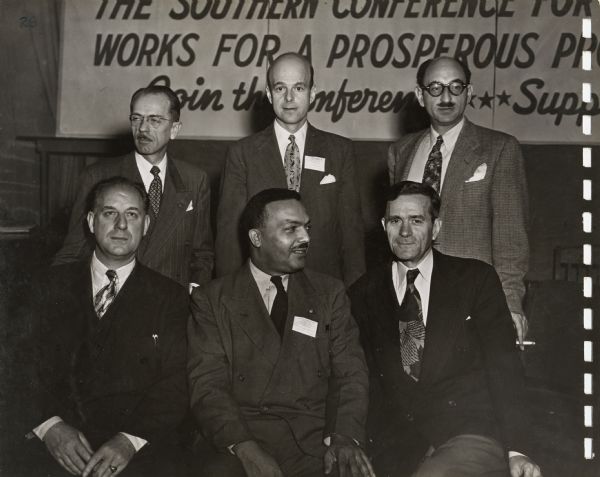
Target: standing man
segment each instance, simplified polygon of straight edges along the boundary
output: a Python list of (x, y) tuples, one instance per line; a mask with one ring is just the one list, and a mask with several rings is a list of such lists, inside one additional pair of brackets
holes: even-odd
[[(523, 371), (515, 345), (515, 332), (498, 276), (493, 267), (481, 261), (449, 256), (432, 249), (432, 243), (439, 235), (444, 226), (439, 218), (440, 200), (436, 191), (427, 184), (402, 180), (391, 188), (383, 222), (390, 248), (396, 259), (368, 272), (351, 289), (352, 310), (361, 327), (361, 335), (372, 379), (373, 421), (380, 423), (372, 441), (377, 473), (383, 475), (402, 468), (414, 477), (509, 477), (541, 477), (539, 467), (522, 453), (529, 452), (530, 425), (525, 406)], [(405, 463), (412, 458), (422, 459), (416, 470)]]
[(150, 86), (136, 91), (131, 98), (129, 118), (136, 151), (119, 158), (102, 160), (85, 169), (80, 179), (80, 187), (72, 210), (68, 234), (62, 248), (55, 257), (54, 264), (60, 264), (88, 257), (93, 249), (94, 242), (85, 225), (85, 199), (93, 185), (103, 179), (118, 175), (143, 183), (148, 193), (151, 205), (149, 230), (139, 247), (137, 258), (147, 266), (180, 283), (186, 287), (204, 283), (210, 280), (213, 266), (213, 242), (210, 224), (210, 186), (207, 176), (202, 170), (167, 155), (168, 143), (177, 136), (181, 128), (180, 115), (181, 105), (175, 93), (166, 86)]
[(221, 276), (237, 270), (245, 260), (242, 251), (244, 237), (238, 238), (238, 222), (242, 211), (249, 198), (264, 189), (276, 187), (299, 191), (302, 195), (304, 204), (312, 219), (312, 236), (314, 244), (306, 264), (314, 270), (342, 279), (348, 286), (365, 272), (364, 237), (358, 188), (355, 179), (353, 146), (348, 139), (316, 129), (307, 122), (307, 113), (316, 93), (312, 66), (307, 59), (295, 53), (285, 53), (277, 58), (268, 68), (266, 94), (273, 107), (276, 118), (273, 125), (258, 133), (237, 142), (230, 147), (223, 172), (217, 218), (217, 236), (216, 259), (217, 275)]
[(500, 277), (520, 342), (527, 333), (527, 321), (523, 312), (522, 302), (525, 292), (524, 278), (528, 268), (529, 251), (527, 235), (528, 217), (528, 200), (526, 179), (520, 145), (514, 137), (473, 124), (463, 115), (473, 93), (468, 66), (448, 56), (425, 61), (418, 69), (415, 93), (420, 105), (426, 109), (431, 121), (430, 129), (407, 135), (390, 146), (388, 157), (390, 180), (392, 184), (405, 179), (429, 184), (441, 194), (442, 204), (440, 219), (445, 223), (434, 246), (443, 253), (462, 257), (479, 259), (494, 266)]
[(52, 267), (32, 289), (36, 298), (33, 316), (36, 339), (34, 343), (35, 359), (40, 381), (31, 402), (38, 404), (30, 416), (33, 433), (46, 445), (32, 448), (31, 462), (37, 472), (44, 475), (74, 475), (106, 477), (121, 474), (129, 476), (178, 475), (180, 460), (176, 446), (178, 426), (189, 409), (185, 367), (186, 359), (186, 324), (188, 316), (188, 294), (181, 285), (146, 267), (136, 260), (136, 251), (149, 227), (148, 202), (143, 185), (115, 176), (97, 184), (90, 193), (87, 222), (97, 244), (90, 259)]
[(309, 235), (310, 221), (297, 192), (284, 189), (266, 189), (254, 196), (243, 211), (241, 221), (250, 249), (250, 259), (233, 274), (215, 280), (192, 295), (192, 317), (188, 329), (189, 351), (188, 370), (192, 410), (204, 435), (217, 451), (207, 450), (203, 467), (206, 475), (259, 477), (266, 476), (310, 477), (339, 472), (339, 476), (373, 476), (370, 463), (362, 450), (367, 407), (368, 379), (364, 356), (358, 340), (358, 329), (352, 317), (343, 282), (304, 268), (311, 239)]

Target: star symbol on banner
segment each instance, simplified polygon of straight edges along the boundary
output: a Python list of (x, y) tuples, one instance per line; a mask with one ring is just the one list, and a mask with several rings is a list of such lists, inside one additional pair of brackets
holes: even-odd
[(475, 108), (474, 99), (478, 96), (474, 94), (473, 93), (469, 102), (469, 106), (472, 106), (470, 107)]
[(496, 95), (499, 100), (498, 105), (500, 105), (505, 104), (509, 106), (510, 105), (509, 101), (509, 97), (510, 99), (511, 95), (507, 94), (505, 90), (503, 90), (501, 94)]
[(492, 106), (492, 102), (494, 98), (494, 96), (489, 95), (487, 91), (486, 91), (484, 95), (479, 97), (479, 99), (481, 103), (479, 109), (481, 109), (485, 106), (489, 107), (491, 110)]

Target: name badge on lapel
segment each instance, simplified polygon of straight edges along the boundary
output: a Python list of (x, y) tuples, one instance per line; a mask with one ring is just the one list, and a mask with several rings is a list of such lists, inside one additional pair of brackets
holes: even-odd
[(317, 171), (324, 172), (325, 170), (325, 158), (316, 156), (311, 156), (307, 155), (305, 156), (304, 165), (305, 169), (309, 169)]
[(295, 316), (292, 330), (314, 338), (316, 335), (318, 324), (318, 322), (299, 316)]

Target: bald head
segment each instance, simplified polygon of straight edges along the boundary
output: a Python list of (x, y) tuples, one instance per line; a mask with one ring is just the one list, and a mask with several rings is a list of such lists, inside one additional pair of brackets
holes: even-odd
[(267, 83), (269, 88), (272, 89), (273, 85), (273, 80), (274, 74), (282, 68), (291, 66), (301, 68), (306, 72), (306, 76), (308, 79), (308, 87), (312, 88), (314, 84), (314, 71), (311, 64), (306, 57), (294, 52), (288, 52), (279, 56), (272, 62), (267, 71)]

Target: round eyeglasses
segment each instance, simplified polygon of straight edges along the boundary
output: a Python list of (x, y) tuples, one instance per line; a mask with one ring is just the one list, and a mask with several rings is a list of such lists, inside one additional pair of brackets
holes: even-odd
[(438, 97), (442, 95), (445, 88), (454, 96), (459, 96), (465, 89), (468, 85), (461, 81), (457, 80), (446, 84), (436, 81), (431, 82), (426, 86), (420, 86), (422, 90), (426, 90), (430, 96), (434, 97)]
[(153, 128), (156, 129), (160, 127), (163, 122), (168, 121), (172, 121), (171, 119), (156, 115), (152, 115), (146, 116), (135, 114), (130, 114), (129, 119), (131, 124), (136, 127), (141, 126), (144, 120)]

